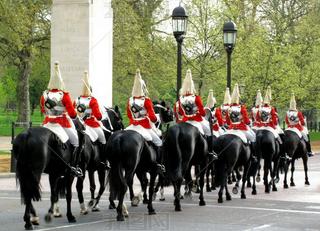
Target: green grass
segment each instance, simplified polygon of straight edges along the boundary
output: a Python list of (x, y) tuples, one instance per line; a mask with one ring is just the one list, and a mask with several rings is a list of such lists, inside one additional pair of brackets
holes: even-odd
[(320, 132), (310, 132), (310, 137), (311, 141), (319, 141), (320, 139)]
[(6, 151), (0, 150), (0, 156), (3, 155), (11, 155), (11, 152), (10, 151)]
[[(15, 122), (17, 119), (17, 112), (13, 111), (14, 112), (6, 112), (2, 110), (1, 112), (0, 110), (0, 136), (11, 136), (12, 130), (12, 122)], [(43, 118), (43, 117), (40, 113), (39, 109), (36, 109), (31, 117), (31, 120), (33, 124), (38, 125), (42, 122)], [(15, 135), (20, 133), (20, 132), (24, 130), (24, 128), (16, 127), (15, 130)]]

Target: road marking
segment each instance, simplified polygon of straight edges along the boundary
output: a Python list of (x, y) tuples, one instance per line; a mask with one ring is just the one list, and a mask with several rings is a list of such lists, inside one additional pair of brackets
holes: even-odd
[(89, 222), (77, 224), (61, 226), (52, 227), (48, 228), (41, 229), (37, 229), (37, 231), (46, 231), (60, 229), (70, 228), (82, 226), (94, 224), (103, 223), (109, 221), (113, 221), (116, 219), (112, 218), (114, 219), (105, 219), (92, 222)]
[[(207, 203), (206, 207), (218, 208), (225, 209), (235, 209), (254, 210), (265, 211), (280, 212), (289, 213), (308, 214), (315, 214), (320, 215), (320, 211), (297, 210), (285, 209), (266, 208), (260, 207), (251, 207), (235, 206), (215, 205), (209, 205)], [(0, 197), (0, 199), (4, 199), (5, 200), (9, 199), (14, 200), (20, 200), (20, 197)], [(173, 203), (165, 202), (160, 202), (154, 201), (153, 204), (173, 205)], [(198, 207), (198, 205), (197, 204), (185, 203), (180, 204), (183, 206), (194, 206)], [(320, 206), (309, 206), (305, 208), (316, 209), (320, 209)], [(42, 198), (41, 200), (45, 201), (49, 201), (51, 199), (47, 198)], [(104, 202), (108, 202), (108, 200), (102, 199), (99, 201)], [(131, 202), (127, 200), (123, 201), (126, 203), (130, 203)]]
[(245, 231), (255, 230), (259, 230), (269, 228), (273, 225), (270, 224), (267, 224), (259, 226), (244, 230)]

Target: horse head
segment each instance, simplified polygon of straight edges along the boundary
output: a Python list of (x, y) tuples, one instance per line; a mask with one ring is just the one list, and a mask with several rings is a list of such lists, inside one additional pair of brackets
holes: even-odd
[(102, 121), (103, 125), (109, 130), (111, 131), (115, 131), (124, 129), (123, 121), (121, 113), (119, 108), (117, 105), (113, 108), (109, 108), (105, 107), (105, 111), (104, 112), (106, 116), (105, 117)]
[(173, 121), (174, 117), (173, 116), (173, 110), (171, 109), (169, 104), (162, 100), (159, 104), (157, 101), (154, 104), (154, 110), (156, 114), (159, 114), (161, 122), (162, 123), (168, 123), (172, 121)]

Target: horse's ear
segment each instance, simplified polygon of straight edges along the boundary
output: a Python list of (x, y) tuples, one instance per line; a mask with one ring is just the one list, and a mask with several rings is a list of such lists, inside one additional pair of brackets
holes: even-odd
[(115, 105), (115, 108), (114, 108), (117, 113), (119, 113), (119, 109), (118, 105)]

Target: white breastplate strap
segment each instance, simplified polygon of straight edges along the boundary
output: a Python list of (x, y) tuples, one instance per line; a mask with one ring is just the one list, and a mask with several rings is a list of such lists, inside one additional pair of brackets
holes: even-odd
[(286, 131), (292, 131), (296, 133), (299, 137), (300, 139), (302, 137), (302, 133), (296, 128), (295, 127), (291, 128), (287, 128)]
[(47, 123), (42, 126), (48, 129), (57, 135), (58, 137), (62, 142), (63, 143), (67, 142), (69, 138), (67, 134), (63, 128), (62, 128), (60, 124), (56, 123)]
[(240, 130), (236, 130), (230, 129), (232, 130), (227, 130), (222, 136), (230, 134), (233, 135), (237, 136), (245, 143), (247, 143), (248, 142), (246, 137), (244, 133), (245, 132), (243, 132)]

